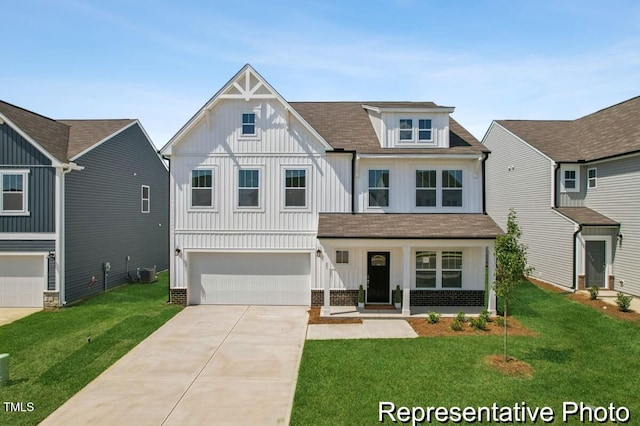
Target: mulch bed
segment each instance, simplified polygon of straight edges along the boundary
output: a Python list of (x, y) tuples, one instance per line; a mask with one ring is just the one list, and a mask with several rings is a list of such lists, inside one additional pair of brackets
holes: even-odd
[(589, 306), (605, 314), (613, 317), (619, 319), (632, 322), (640, 322), (640, 313), (634, 311), (624, 312), (620, 311), (617, 306), (606, 302), (600, 299), (591, 300), (589, 295), (582, 293), (573, 293), (568, 289), (562, 289), (557, 287), (532, 278), (527, 278), (530, 282), (539, 287), (546, 290), (557, 293), (568, 293), (567, 296), (570, 300)]
[[(454, 319), (449, 317), (441, 318), (438, 323), (432, 324), (424, 317), (418, 318), (407, 318), (406, 320), (412, 327), (417, 334), (422, 337), (456, 336), (477, 335), (504, 335), (504, 328), (499, 326), (494, 319), (487, 323), (486, 330), (478, 330), (472, 327), (469, 323), (465, 323), (462, 330), (456, 331), (450, 327)], [(522, 325), (514, 317), (508, 317), (507, 322), (507, 328), (509, 336), (536, 336), (536, 334)]]
[(504, 355), (489, 355), (484, 358), (486, 363), (494, 369), (504, 374), (515, 377), (522, 378), (532, 378), (534, 372), (532, 366), (525, 362), (512, 357), (507, 357), (506, 363), (504, 360)]

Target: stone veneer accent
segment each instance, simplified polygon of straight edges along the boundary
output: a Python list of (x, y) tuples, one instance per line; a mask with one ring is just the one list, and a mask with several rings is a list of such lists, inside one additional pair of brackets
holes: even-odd
[(183, 306), (187, 306), (187, 288), (170, 288), (170, 303), (174, 304), (178, 304)]
[(485, 302), (485, 291), (481, 290), (411, 290), (410, 295), (410, 302), (411, 306), (484, 306)]
[(43, 306), (44, 310), (50, 310), (57, 309), (59, 306), (59, 292), (55, 291), (45, 291), (43, 294)]
[[(358, 290), (330, 290), (330, 306), (357, 306), (358, 302)], [(311, 306), (323, 306), (324, 302), (324, 290), (311, 289)]]

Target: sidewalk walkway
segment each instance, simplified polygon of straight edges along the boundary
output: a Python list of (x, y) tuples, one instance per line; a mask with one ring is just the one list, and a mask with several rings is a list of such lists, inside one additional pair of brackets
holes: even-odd
[(363, 320), (361, 324), (309, 324), (307, 330), (307, 340), (347, 339), (386, 338), (413, 338), (418, 337), (412, 327), (404, 319), (370, 319)]

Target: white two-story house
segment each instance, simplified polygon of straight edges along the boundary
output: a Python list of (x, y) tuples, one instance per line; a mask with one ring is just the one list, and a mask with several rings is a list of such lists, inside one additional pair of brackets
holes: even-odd
[(331, 305), (356, 305), (359, 285), (365, 286), (367, 304), (390, 304), (397, 285), (403, 290), (403, 314), (409, 314), (412, 306), (485, 306), (488, 296), (485, 281), (485, 266), (491, 267), (494, 241), (501, 230), (484, 211), (484, 167), (489, 151), (449, 116), (455, 109), (426, 102), (287, 102), (248, 64), (217, 92), (160, 151), (170, 162), (171, 197), (170, 208), (172, 266), (170, 295), (175, 304), (249, 304), (322, 305), (326, 315)]

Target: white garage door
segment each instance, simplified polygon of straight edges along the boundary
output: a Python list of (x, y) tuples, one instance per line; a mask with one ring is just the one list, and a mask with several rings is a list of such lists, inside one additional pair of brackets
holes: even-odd
[(46, 287), (46, 277), (43, 256), (26, 255), (6, 256), (0, 256), (0, 306), (5, 307), (43, 307), (43, 292)]
[(240, 304), (263, 305), (310, 305), (310, 255), (305, 253), (190, 253), (188, 257), (189, 279), (189, 304)]

